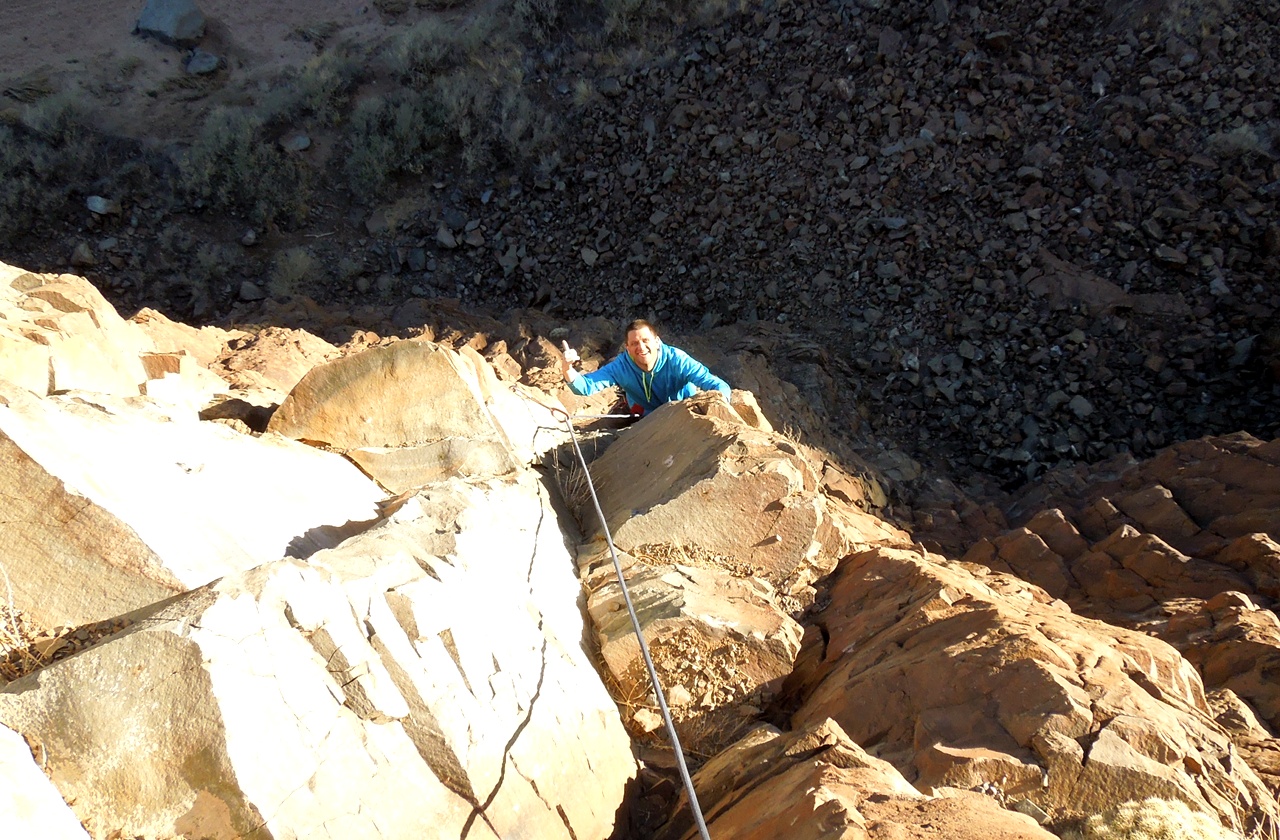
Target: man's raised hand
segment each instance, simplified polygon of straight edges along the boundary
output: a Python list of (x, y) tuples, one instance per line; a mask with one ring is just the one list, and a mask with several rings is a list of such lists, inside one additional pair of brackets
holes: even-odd
[(567, 381), (573, 381), (579, 374), (574, 370), (573, 365), (580, 360), (579, 354), (568, 345), (567, 341), (562, 341), (562, 374)]

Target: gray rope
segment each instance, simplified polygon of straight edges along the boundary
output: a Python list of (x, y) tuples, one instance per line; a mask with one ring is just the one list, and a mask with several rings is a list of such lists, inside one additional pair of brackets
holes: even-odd
[[(711, 840), (709, 835), (672, 718), (636, 612), (625, 581), (622, 567), (598, 498), (586, 461), (580, 448), (570, 414), (562, 409), (550, 408), (553, 413), (561, 415), (570, 434), (576, 455), (583, 469), (589, 491), (609, 548), (618, 583), (621, 589), (648, 673), (675, 755), (679, 772), (689, 799), (691, 811), (703, 840)], [(575, 415), (585, 417), (632, 417), (632, 415)]]

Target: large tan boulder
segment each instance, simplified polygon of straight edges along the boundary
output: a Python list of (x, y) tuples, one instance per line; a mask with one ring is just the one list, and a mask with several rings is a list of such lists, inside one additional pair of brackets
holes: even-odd
[(400, 341), (335, 360), (308, 371), (276, 411), (268, 429), (284, 436), (326, 446), (348, 453), (369, 475), (389, 489), (398, 491), (426, 484), (450, 473), (501, 475), (519, 467), (508, 440), (487, 408), (480, 368), (496, 379), (488, 365), (426, 341)]
[(43, 626), (85, 623), (111, 617), (231, 573), (291, 554), (303, 557), (330, 542), (323, 528), (374, 518), (383, 493), (343, 458), (275, 436), (249, 437), (222, 425), (171, 416), (144, 401), (82, 396), (37, 398), (22, 389), (0, 382), (0, 473), (8, 490), (0, 496), (0, 539), (8, 548), (3, 559), (20, 609)]
[[(663, 406), (626, 431), (590, 468), (605, 518), (617, 544), (627, 551), (646, 544), (682, 544), (713, 555), (730, 557), (787, 594), (800, 592), (831, 568), (849, 544), (827, 511), (826, 497), (819, 491), (820, 475), (795, 445), (781, 436), (757, 429), (738, 418), (718, 395), (710, 394)], [(876, 540), (907, 542), (905, 536), (870, 516), (847, 508), (844, 516), (866, 519)], [(580, 516), (587, 528), (600, 527), (593, 510), (585, 509)]]
[(0, 379), (6, 379), (42, 396), (53, 391), (78, 390), (136, 396), (147, 377), (139, 356), (156, 348), (136, 324), (125, 321), (88, 280), (72, 275), (35, 274), (0, 262)]
[(584, 648), (579, 584), (545, 491), (528, 473), (517, 480), (436, 485), (409, 499), (381, 525), (305, 562), (284, 560), (226, 577), (153, 610), (128, 630), (0, 690), (0, 720), (44, 748), (49, 776), (94, 838), (123, 836), (224, 838), (561, 837), (600, 840), (611, 836), (636, 766), (620, 719)]
[(1129, 800), (1157, 797), (1176, 799), (1228, 821), (1242, 815), (1276, 818), (1275, 799), (1245, 762), (1230, 760), (1230, 740), (1212, 719), (1199, 674), (1175, 649), (1149, 636), (1078, 617), (1038, 587), (915, 552), (880, 548), (846, 558), (832, 579), (831, 604), (820, 616), (826, 642), (812, 657), (802, 653), (790, 691), (800, 704), (792, 722), (799, 728), (832, 717), (859, 743), (872, 744), (920, 787), (983, 779), (1006, 795), (1026, 798), (1051, 813), (1095, 812)]
[[(803, 632), (799, 624), (783, 611), (771, 586), (758, 579), (738, 577), (711, 564), (633, 562), (626, 571), (627, 586), (682, 743), (698, 753), (715, 752), (732, 742), (776, 696), (799, 651)], [(633, 724), (640, 730), (658, 730), (660, 720), (641, 652), (612, 564), (589, 580), (588, 608), (605, 668)]]
[(374, 348), (315, 367), (300, 380), (274, 414), (269, 429), (287, 437), (319, 443), (342, 450), (370, 447), (399, 446), (456, 437), (480, 437), (486, 432), (496, 435), (475, 384), (464, 375), (456, 353), (429, 342), (405, 341)]
[[(693, 779), (710, 836), (735, 840), (850, 840), (896, 840), (900, 838), (947, 838), (951, 840), (1049, 840), (1054, 837), (1028, 816), (1003, 809), (990, 797), (953, 790), (940, 797), (922, 795), (889, 763), (866, 752), (832, 720), (822, 720), (795, 732), (781, 733), (771, 727), (760, 727), (729, 748), (709, 760)], [(699, 836), (683, 795), (676, 811), (657, 836), (659, 840), (692, 840)]]

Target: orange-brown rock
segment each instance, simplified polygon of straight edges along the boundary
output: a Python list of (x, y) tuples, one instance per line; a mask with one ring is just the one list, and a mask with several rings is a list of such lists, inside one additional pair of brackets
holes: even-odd
[[(829, 718), (786, 734), (769, 727), (761, 727), (709, 761), (693, 779), (710, 836), (735, 840), (897, 840), (901, 838), (948, 838), (952, 840), (1048, 840), (1054, 836), (1026, 816), (1001, 808), (991, 797), (952, 790), (941, 796), (926, 796), (911, 786), (893, 766), (863, 749)], [(683, 796), (677, 809), (657, 840), (694, 840), (698, 835)]]
[[(706, 562), (696, 566), (683, 563), (652, 565), (631, 562), (626, 570), (628, 589), (682, 743), (697, 753), (715, 752), (727, 745), (773, 700), (790, 670), (800, 649), (802, 629), (782, 608), (771, 586), (762, 580), (740, 577)], [(588, 607), (605, 667), (627, 710), (642, 730), (658, 725), (655, 700), (644, 700), (650, 693), (650, 681), (611, 563), (589, 581)], [(680, 555), (680, 549), (671, 547), (669, 554)]]
[[(1097, 811), (1128, 800), (1155, 796), (1183, 800), (1194, 808), (1234, 819), (1238, 808), (1259, 816), (1277, 817), (1274, 797), (1244, 762), (1227, 760), (1231, 742), (1211, 717), (1199, 675), (1173, 648), (1146, 635), (1081, 618), (1039, 588), (1011, 578), (908, 551), (880, 547), (844, 559), (832, 579), (831, 604), (819, 618), (828, 640), (820, 661), (804, 656), (789, 689), (800, 701), (792, 722), (799, 728), (831, 717), (841, 724), (855, 741), (892, 762), (920, 787), (960, 778), (1006, 785), (1005, 796), (1023, 796), (1053, 814)], [(984, 765), (1001, 776), (987, 779)]]
[(227, 347), (209, 367), (233, 386), (246, 390), (271, 390), (283, 395), (289, 393), (312, 368), (336, 358), (339, 354), (337, 348), (328, 342), (304, 330), (275, 327), (267, 327), (252, 335), (230, 338)]
[(817, 472), (798, 447), (781, 436), (752, 428), (714, 393), (662, 407), (625, 432), (591, 467), (604, 516), (618, 545), (626, 549), (657, 543), (693, 545), (711, 554), (732, 557), (786, 593), (801, 591), (832, 566), (847, 546), (908, 541), (904, 534), (881, 520), (846, 506), (839, 522), (828, 511)]
[(1280, 683), (1274, 678), (1280, 671), (1280, 622), (1272, 610), (1260, 609), (1240, 593), (1224, 593), (1207, 602), (1192, 602), (1187, 609), (1177, 611), (1161, 626), (1152, 626), (1162, 638), (1175, 646), (1200, 671), (1206, 688), (1227, 689), (1247, 703), (1273, 729), (1280, 728)]

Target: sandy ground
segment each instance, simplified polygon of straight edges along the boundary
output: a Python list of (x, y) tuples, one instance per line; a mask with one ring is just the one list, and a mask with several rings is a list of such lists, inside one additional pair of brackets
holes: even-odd
[[(0, 5), (0, 109), (20, 107), (34, 96), (77, 90), (89, 94), (83, 99), (96, 105), (105, 128), (136, 136), (150, 135), (166, 139), (183, 135), (183, 120), (192, 109), (182, 105), (195, 99), (183, 86), (185, 51), (132, 34), (146, 0), (5, 0)], [(309, 0), (238, 2), (231, 0), (202, 0), (198, 4), (208, 21), (202, 48), (222, 57), (226, 63), (217, 82), (223, 90), (252, 88), (254, 81), (288, 66), (301, 64), (316, 55), (317, 46), (296, 34), (299, 28), (329, 25), (356, 39), (381, 38), (409, 21), (385, 20), (368, 0), (333, 0), (321, 5)]]

